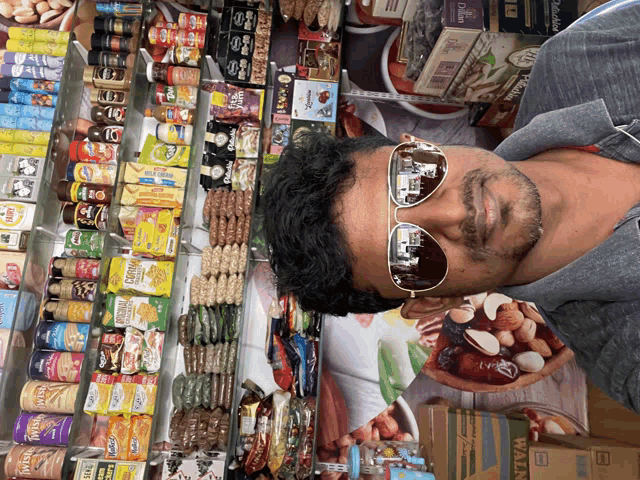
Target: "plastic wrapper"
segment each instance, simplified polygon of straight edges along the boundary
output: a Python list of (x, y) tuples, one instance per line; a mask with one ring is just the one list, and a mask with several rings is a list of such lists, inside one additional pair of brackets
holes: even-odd
[(215, 408), (211, 414), (209, 420), (207, 431), (207, 437), (208, 443), (212, 449), (216, 449), (218, 446), (218, 439), (220, 427), (220, 423), (223, 413), (221, 408)]
[(213, 223), (213, 218), (221, 215), (220, 210), (222, 204), (222, 200), (224, 199), (226, 190), (219, 188), (220, 189), (215, 189), (215, 191), (211, 208), (211, 223)]
[(321, 28), (325, 28), (328, 24), (329, 17), (331, 9), (332, 0), (323, 0), (317, 13), (317, 18), (318, 24)]
[(225, 342), (223, 345), (220, 358), (221, 373), (227, 372), (226, 371), (226, 367), (228, 363), (229, 354), (230, 348), (230, 343)]
[(238, 464), (242, 465), (246, 455), (252, 448), (256, 435), (256, 425), (259, 407), (261, 400), (264, 396), (264, 391), (250, 380), (245, 380), (242, 386), (245, 390), (239, 404), (238, 417), (238, 429), (235, 453)]
[(244, 226), (242, 242), (245, 244), (249, 244), (251, 225), (251, 217), (252, 216), (249, 215), (245, 216), (245, 226)]
[(231, 259), (231, 255), (232, 247), (228, 245), (224, 247), (222, 251), (222, 255), (220, 265), (220, 272), (224, 274), (228, 274), (229, 272), (229, 268)]
[(107, 413), (110, 415), (127, 415), (131, 413), (136, 391), (136, 380), (134, 376), (130, 375), (119, 375), (116, 380)]
[(224, 344), (223, 343), (219, 343), (215, 345), (212, 373), (218, 374), (222, 372), (222, 363), (221, 363)]
[(210, 403), (210, 408), (215, 409), (218, 405), (218, 400), (220, 388), (220, 378), (219, 374), (211, 374), (211, 380)]
[(235, 304), (238, 306), (242, 305), (243, 299), (245, 279), (243, 273), (238, 274), (238, 280), (236, 285), (235, 298)]
[(186, 455), (191, 455), (197, 445), (198, 428), (200, 417), (200, 410), (192, 407), (188, 412), (185, 418), (185, 429), (182, 444), (182, 452)]
[[(217, 293), (217, 277), (211, 276), (208, 282), (207, 298), (206, 305), (207, 307), (211, 307), (215, 305)], [(209, 316), (211, 315), (209, 312)]]
[(209, 373), (213, 372), (214, 362), (215, 351), (215, 347), (213, 344), (209, 344), (204, 348), (206, 348), (204, 369), (205, 373)]
[[(230, 191), (226, 190), (222, 190), (219, 207), (218, 208), (218, 216), (225, 219), (226, 220), (227, 213), (228, 197), (229, 197)], [(222, 242), (218, 242), (223, 244), (225, 244)], [(226, 227), (226, 222), (225, 225)]]
[(222, 250), (223, 250), (221, 246), (215, 246), (214, 250), (213, 248), (211, 267), (211, 275), (217, 277), (220, 272), (220, 266), (222, 255)]
[(290, 401), (288, 423), (286, 429), (287, 435), (286, 439), (285, 452), (280, 469), (277, 471), (277, 475), (286, 479), (291, 479), (296, 478), (296, 473), (298, 455), (298, 451), (300, 440), (302, 407), (301, 400), (293, 397)]
[(203, 248), (202, 253), (201, 275), (208, 278), (211, 274), (211, 265), (213, 249), (210, 245)]
[(259, 123), (262, 117), (263, 102), (264, 90), (239, 87), (219, 82), (202, 85), (204, 89), (213, 93), (210, 111), (211, 114), (217, 121), (225, 123), (238, 124), (242, 122), (251, 121)]
[(233, 306), (234, 313), (231, 324), (229, 330), (229, 340), (237, 340), (239, 335), (240, 325), (241, 320), (243, 317), (243, 308), (241, 304)]
[(132, 327), (127, 327), (126, 329), (122, 361), (121, 372), (125, 374), (134, 374), (140, 371), (141, 367), (144, 338), (142, 332)]
[(209, 240), (210, 246), (214, 248), (218, 246), (218, 235), (219, 221), (218, 217), (211, 217), (211, 222), (209, 226)]
[(114, 376), (94, 371), (84, 406), (84, 411), (90, 414), (105, 415), (107, 414), (115, 385), (116, 379)]
[(132, 413), (139, 414), (153, 415), (155, 411), (155, 406), (157, 394), (158, 375), (138, 375), (138, 382), (136, 385), (136, 391), (132, 408)]
[(271, 366), (273, 370), (274, 379), (277, 385), (284, 390), (288, 391), (291, 389), (293, 382), (293, 373), (289, 357), (288, 357), (284, 342), (279, 335), (273, 335), (273, 357)]
[(302, 406), (300, 434), (300, 442), (298, 450), (297, 472), (300, 478), (307, 478), (311, 473), (313, 454), (313, 444), (315, 425), (315, 418), (316, 402), (314, 397), (308, 397), (301, 400)]
[(185, 381), (183, 393), (183, 408), (186, 410), (191, 410), (195, 406), (196, 384), (196, 374), (190, 374), (185, 377)]
[(223, 399), (223, 405), (227, 411), (231, 408), (231, 405), (233, 397), (233, 391), (234, 387), (235, 375), (233, 374), (223, 374), (227, 377)]
[(184, 346), (188, 343), (187, 330), (187, 316), (188, 315), (184, 314), (179, 317), (178, 322), (178, 341), (180, 345)]
[(258, 408), (255, 437), (251, 449), (244, 459), (243, 466), (246, 474), (251, 475), (258, 471), (262, 470), (266, 466), (271, 438), (271, 422), (273, 407), (272, 394), (262, 400)]
[(226, 240), (226, 246), (233, 245), (235, 242), (235, 236), (236, 232), (237, 218), (235, 215), (231, 215), (228, 219), (227, 225)]
[(244, 190), (244, 214), (249, 217), (252, 210), (253, 193), (253, 189), (248, 189)]
[(203, 339), (203, 325), (199, 314), (202, 304), (198, 302), (198, 307), (195, 308), (195, 313), (193, 316), (193, 326), (194, 324), (193, 333), (193, 339), (192, 341), (194, 345), (202, 345)]
[(138, 415), (131, 418), (131, 426), (129, 432), (128, 446), (126, 460), (133, 461), (146, 461), (149, 447), (152, 425), (152, 417), (148, 415)]
[(124, 336), (118, 333), (103, 333), (98, 358), (98, 368), (105, 373), (119, 372), (121, 365), (124, 346)]
[(300, 356), (299, 379), (296, 392), (297, 396), (303, 397), (305, 395), (306, 379), (307, 375), (306, 368), (307, 367), (306, 360), (306, 343), (304, 338), (299, 334), (295, 334), (293, 338), (297, 346)]
[(204, 375), (205, 378), (202, 387), (202, 405), (206, 408), (210, 408), (211, 404), (211, 392), (212, 382), (210, 373)]
[(291, 396), (291, 392), (285, 392), (280, 390), (273, 393), (273, 411), (271, 423), (271, 440), (268, 453), (267, 466), (271, 472), (277, 472), (281, 466), (286, 452), (287, 436), (288, 433), (286, 429), (289, 421), (289, 404)]
[(237, 216), (236, 228), (235, 233), (235, 243), (239, 245), (242, 244), (244, 227), (245, 221), (245, 214), (241, 214)]
[[(231, 274), (238, 274), (239, 263), (240, 247), (238, 243), (234, 243), (231, 249), (230, 253), (229, 272)], [(227, 303), (233, 303), (232, 301)]]
[(129, 435), (131, 424), (131, 419), (120, 416), (112, 416), (109, 420), (107, 431), (107, 447), (105, 450), (104, 458), (110, 460), (126, 460), (127, 456)]
[(190, 306), (187, 313), (187, 343), (190, 344), (194, 342), (194, 333), (196, 313), (196, 309), (194, 306)]
[(199, 375), (203, 374), (205, 370), (206, 350), (206, 346), (202, 345), (198, 345), (194, 347), (195, 349), (197, 362), (196, 363), (196, 369), (195, 373)]
[(317, 396), (318, 361), (318, 343), (313, 339), (305, 339), (306, 347), (306, 379), (304, 391), (306, 396)]
[(236, 192), (234, 191), (230, 191), (227, 197), (227, 202), (226, 215), (229, 219), (233, 216), (235, 216), (236, 196)]
[(226, 245), (227, 231), (227, 220), (226, 216), (220, 216), (218, 222), (218, 245), (222, 246)]
[(218, 279), (218, 282), (216, 296), (216, 300), (217, 304), (224, 304), (226, 296), (227, 278), (226, 274), (221, 273)]
[(144, 333), (144, 339), (142, 355), (142, 362), (141, 369), (149, 373), (155, 373), (160, 370), (164, 340), (164, 333), (157, 331), (148, 331)]
[[(214, 308), (211, 307), (207, 309), (208, 313), (208, 316), (210, 324), (210, 342), (213, 343), (217, 342), (218, 336), (218, 325), (216, 316)], [(213, 283), (217, 286), (217, 280), (214, 279)]]
[(238, 342), (235, 340), (230, 343), (230, 344), (227, 362), (225, 372), (231, 374), (235, 373), (236, 364), (238, 352)]
[(191, 278), (190, 285), (190, 305), (198, 305), (200, 296), (200, 277), (195, 276)]
[[(211, 335), (211, 322), (209, 316), (209, 311), (205, 306), (201, 306), (198, 312), (198, 318), (202, 326), (202, 342), (201, 340), (202, 345), (206, 345), (210, 343)], [(208, 280), (205, 284), (209, 284)]]
[(184, 436), (184, 431), (186, 425), (184, 421), (185, 417), (185, 412), (181, 410), (175, 412), (171, 418), (169, 428), (169, 437), (172, 446), (172, 450), (177, 450), (181, 449), (181, 443)]
[(184, 374), (178, 374), (174, 379), (172, 385), (172, 399), (174, 406), (176, 410), (182, 410), (184, 406), (183, 401), (183, 395), (185, 387), (186, 380)]
[(234, 273), (229, 275), (227, 282), (227, 286), (226, 290), (225, 301), (228, 305), (232, 305), (235, 301), (235, 296), (236, 290), (235, 292), (237, 281), (237, 274)]
[(442, 16), (444, 0), (417, 0), (417, 4), (415, 8), (415, 14), (408, 26), (405, 53), (408, 59), (404, 77), (407, 80), (414, 82), (418, 79), (442, 31)]
[(218, 449), (222, 451), (226, 451), (229, 439), (230, 427), (230, 416), (229, 412), (224, 412), (221, 417), (218, 428), (218, 437), (217, 439)]
[(205, 452), (211, 450), (211, 445), (209, 441), (207, 436), (208, 426), (212, 412), (204, 409), (199, 412), (199, 419), (197, 441), (197, 446), (200, 451)]
[(218, 406), (223, 407), (225, 407), (225, 393), (228, 387), (229, 376), (226, 374), (220, 374), (220, 382), (218, 396)]
[(198, 407), (203, 404), (202, 392), (204, 381), (205, 374), (199, 374), (196, 378), (194, 392), (194, 406)]
[(290, 391), (297, 394), (299, 390), (300, 378), (300, 368), (305, 368), (301, 366), (301, 357), (299, 352), (295, 341), (291, 338), (292, 339), (283, 339), (282, 342), (290, 364), (292, 373), (292, 381)]
[(193, 354), (191, 345), (186, 345), (183, 350), (184, 362), (185, 366), (185, 370), (187, 374), (191, 374), (194, 373), (191, 366), (192, 366), (192, 362), (191, 358)]
[(303, 19), (302, 18), (306, 5), (309, 0), (295, 0), (294, 10), (292, 15), (294, 19), (299, 21)]
[(237, 191), (235, 197), (235, 215), (238, 217), (244, 217), (244, 192), (242, 191)]
[(213, 203), (213, 199), (215, 192), (214, 190), (209, 190), (205, 199), (203, 210), (203, 221), (204, 225), (209, 225), (211, 214), (212, 207)]

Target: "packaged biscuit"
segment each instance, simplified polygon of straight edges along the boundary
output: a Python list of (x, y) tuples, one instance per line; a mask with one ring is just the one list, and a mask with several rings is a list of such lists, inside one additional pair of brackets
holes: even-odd
[(134, 184), (139, 184), (165, 186), (184, 188), (186, 184), (186, 178), (187, 170), (182, 168), (160, 166), (156, 165), (147, 165), (140, 163), (128, 162), (125, 167), (124, 179), (125, 183)]
[(134, 399), (132, 410), (133, 413), (153, 415), (154, 414), (157, 391), (158, 375), (139, 375), (136, 384), (136, 393)]
[(129, 207), (123, 206), (120, 210), (118, 216), (125, 238), (130, 241), (133, 241), (136, 225), (136, 221), (138, 213), (139, 207)]
[(143, 480), (145, 477), (146, 462), (140, 462), (118, 461), (87, 458), (80, 458), (76, 466), (74, 480), (86, 480), (90, 479), (113, 480)]
[(161, 365), (163, 345), (164, 343), (164, 333), (156, 331), (147, 331), (144, 335), (144, 341), (142, 355), (142, 370), (151, 373), (155, 373), (159, 371)]
[(167, 259), (174, 258), (177, 250), (177, 239), (179, 231), (179, 218), (181, 213), (181, 209), (163, 209), (147, 207), (139, 207), (138, 214), (136, 220), (136, 225), (132, 242), (132, 250), (135, 255), (140, 255), (148, 258)]
[(132, 327), (127, 327), (125, 337), (123, 355), (122, 359), (121, 372), (125, 374), (134, 374), (140, 371), (142, 364), (142, 356), (144, 340), (143, 334), (138, 330)]
[(136, 461), (146, 461), (149, 447), (152, 423), (152, 417), (147, 415), (139, 415), (132, 417), (129, 437), (129, 441), (127, 453), (127, 460)]
[(184, 195), (184, 189), (180, 188), (159, 186), (139, 185), (134, 185), (128, 184), (124, 186), (121, 199), (122, 206), (136, 206), (159, 207), (171, 208), (182, 207)]
[(20, 405), (21, 409), (27, 412), (42, 413), (49, 413), (70, 414), (74, 414), (74, 405), (79, 386), (78, 384), (37, 381), (32, 380), (26, 382), (22, 389), (20, 397)]
[(84, 406), (84, 411), (89, 414), (103, 415), (107, 414), (112, 395), (117, 378), (116, 376), (94, 371)]
[(115, 384), (113, 390), (108, 409), (108, 414), (113, 415), (129, 415), (131, 413), (136, 391), (136, 386), (138, 381), (137, 376), (122, 374), (118, 376)]
[(135, 255), (150, 255), (152, 248), (158, 220), (158, 216), (161, 209), (148, 207), (139, 207), (136, 218), (136, 223), (132, 243), (132, 250)]
[(153, 135), (149, 134), (146, 139), (142, 150), (138, 159), (139, 164), (163, 166), (166, 167), (181, 167), (185, 168), (189, 166), (190, 147), (186, 146), (181, 146), (166, 144), (160, 141)]
[(60, 480), (62, 477), (62, 468), (67, 448), (47, 446), (49, 447), (38, 446), (14, 445), (7, 454), (4, 463), (4, 472), (6, 477), (15, 477), (35, 479), (41, 479)]
[(129, 444), (129, 433), (131, 426), (131, 419), (120, 416), (112, 416), (109, 420), (107, 432), (107, 444), (105, 450), (105, 459), (114, 460), (126, 460)]
[(107, 289), (107, 293), (136, 294), (170, 297), (172, 282), (174, 267), (174, 263), (167, 261), (144, 260), (136, 259), (127, 259), (118, 257), (112, 259), (109, 271), (109, 275)]
[(106, 301), (106, 311), (103, 318), (103, 326), (119, 328), (134, 327), (143, 331), (156, 329), (162, 332), (166, 330), (168, 319), (170, 303), (168, 299), (153, 297), (127, 296), (108, 294)]
[(40, 314), (44, 320), (55, 321), (81, 323), (90, 323), (93, 309), (93, 302), (86, 302), (67, 300), (60, 300), (46, 299), (42, 301)]
[(98, 361), (98, 369), (106, 373), (116, 373), (120, 371), (122, 361), (124, 342), (124, 335), (117, 333), (105, 333), (104, 332), (99, 350)]

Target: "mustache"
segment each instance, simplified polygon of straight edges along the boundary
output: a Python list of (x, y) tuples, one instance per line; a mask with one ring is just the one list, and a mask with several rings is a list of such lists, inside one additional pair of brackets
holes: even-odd
[[(474, 186), (478, 185), (481, 187), (490, 180), (497, 178), (495, 173), (486, 171), (479, 168), (470, 171), (465, 174), (462, 181), (461, 200), (466, 212), (466, 216), (461, 225), (464, 245), (470, 249), (475, 250), (480, 248), (480, 240), (476, 220), (477, 211), (474, 200)], [(510, 214), (510, 206), (501, 206), (502, 221), (504, 222), (508, 218), (505, 214)]]

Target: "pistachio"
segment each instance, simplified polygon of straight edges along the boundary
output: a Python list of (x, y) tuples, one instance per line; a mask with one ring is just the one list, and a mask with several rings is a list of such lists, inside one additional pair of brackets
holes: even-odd
[(490, 320), (495, 320), (497, 310), (500, 305), (512, 303), (512, 299), (502, 294), (497, 293), (493, 293), (488, 295), (484, 302), (483, 306), (485, 313)]
[(474, 308), (470, 305), (461, 305), (459, 308), (453, 309), (449, 311), (449, 315), (452, 321), (459, 324), (464, 324), (470, 322), (474, 317)]
[(483, 331), (471, 329), (467, 329), (464, 333), (464, 337), (469, 344), (485, 355), (494, 356), (498, 354), (500, 350), (500, 344), (497, 338), (491, 333)]
[(496, 332), (495, 331), (495, 336), (498, 340), (500, 344), (506, 347), (510, 347), (514, 345), (515, 339), (512, 332), (507, 330), (501, 330)]
[(515, 355), (512, 360), (517, 364), (519, 368), (523, 371), (532, 373), (537, 372), (543, 369), (545, 364), (544, 358), (538, 353), (533, 351), (529, 351)]
[(514, 336), (517, 341), (525, 343), (529, 343), (534, 339), (536, 331), (536, 323), (532, 320), (526, 317), (520, 328), (514, 331)]

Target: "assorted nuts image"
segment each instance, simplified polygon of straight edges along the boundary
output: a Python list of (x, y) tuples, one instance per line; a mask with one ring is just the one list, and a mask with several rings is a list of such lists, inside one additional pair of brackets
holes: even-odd
[(498, 293), (473, 297), (459, 307), (448, 312), (442, 320), (439, 337), (427, 365), (450, 373), (465, 380), (495, 385), (506, 385), (514, 382), (524, 375), (539, 372), (544, 368), (547, 362), (565, 348), (563, 343), (545, 323), (537, 308), (531, 303), (517, 301)]
[(0, 15), (8, 19), (18, 23), (27, 25), (34, 24), (45, 24), (54, 20), (67, 11), (74, 3), (70, 0), (5, 0), (0, 3)]

